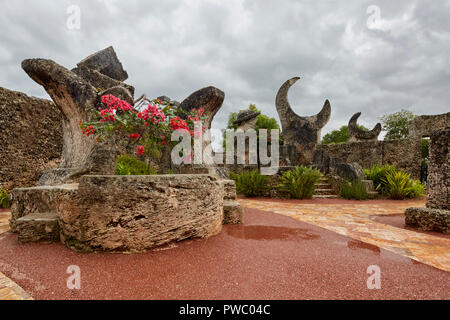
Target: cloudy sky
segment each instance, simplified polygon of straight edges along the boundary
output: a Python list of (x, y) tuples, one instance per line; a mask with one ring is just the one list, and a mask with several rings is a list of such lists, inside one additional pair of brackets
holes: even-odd
[[(408, 109), (417, 114), (437, 114), (450, 111), (450, 0), (385, 1), (337, 0), (304, 0), (278, 1), (246, 0), (125, 1), (113, 0), (14, 0), (0, 0), (0, 86), (41, 97), (47, 97), (45, 91), (31, 80), (20, 68), (22, 59), (36, 57), (49, 58), (69, 68), (91, 53), (112, 45), (130, 76), (127, 82), (136, 87), (136, 96), (145, 93), (151, 97), (165, 95), (180, 101), (196, 90), (209, 85), (216, 86), (226, 93), (225, 103), (212, 126), (224, 129), (229, 112), (245, 109), (252, 102), (266, 114), (278, 118), (274, 104), (276, 93), (284, 81), (294, 76), (303, 77), (291, 90), (290, 99), (292, 107), (299, 115), (308, 116), (319, 112), (325, 99), (329, 99), (332, 106), (332, 118), (323, 131), (328, 132), (345, 124), (355, 112), (362, 111), (360, 123), (372, 128), (383, 114)], [(76, 24), (74, 8), (80, 8), (80, 29)]]

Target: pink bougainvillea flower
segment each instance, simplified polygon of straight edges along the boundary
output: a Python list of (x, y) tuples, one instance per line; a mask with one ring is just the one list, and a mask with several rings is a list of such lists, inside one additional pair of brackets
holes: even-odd
[(130, 134), (129, 138), (131, 139), (138, 140), (141, 136), (141, 135), (137, 133), (132, 133), (134, 134)]
[(145, 150), (144, 146), (139, 145), (137, 148), (137, 152), (139, 156), (142, 156)]

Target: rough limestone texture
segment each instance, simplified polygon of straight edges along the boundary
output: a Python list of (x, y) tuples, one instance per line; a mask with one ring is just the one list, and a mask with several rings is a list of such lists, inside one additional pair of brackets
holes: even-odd
[(242, 224), (244, 219), (244, 210), (241, 206), (236, 200), (237, 197), (236, 192), (236, 185), (234, 180), (222, 180), (221, 183), (224, 189), (224, 214), (223, 223), (224, 225), (237, 224)]
[(103, 251), (111, 252), (120, 251), (139, 252), (175, 241), (179, 241), (190, 238), (206, 238), (220, 233), (222, 229), (223, 217), (223, 189), (217, 178), (206, 175), (166, 175), (164, 176), (83, 176), (80, 180), (78, 192), (75, 196), (65, 198), (58, 207), (61, 239), (67, 246), (75, 250), (84, 252)]
[(450, 181), (449, 177), (450, 171), (450, 158), (449, 154), (450, 138), (450, 127), (447, 127), (446, 129), (432, 133), (430, 143), (429, 172), (427, 184), (427, 208), (410, 208), (405, 211), (405, 221), (407, 226), (414, 227), (427, 231), (436, 231), (450, 234)]
[[(55, 185), (75, 182), (84, 174), (114, 174), (116, 153), (115, 147), (110, 143), (97, 143), (93, 137), (89, 139), (84, 137), (79, 127), (79, 122), (87, 122), (91, 116), (91, 111), (96, 110), (101, 106), (101, 95), (120, 91), (118, 95), (123, 98), (127, 97), (132, 100), (128, 89), (120, 86), (115, 86), (99, 92), (95, 86), (99, 84), (93, 82), (81, 72), (78, 74), (63, 67), (51, 60), (41, 59), (27, 59), (22, 62), (22, 67), (27, 74), (39, 84), (43, 86), (63, 115), (63, 148), (61, 161), (57, 169), (46, 172), (38, 182), (42, 185)], [(89, 68), (118, 81), (126, 79), (123, 69), (112, 48), (107, 49), (94, 54), (78, 64), (78, 68)]]
[(239, 129), (245, 131), (249, 129), (255, 129), (258, 118), (258, 116), (262, 113), (253, 111), (253, 110), (248, 109), (246, 110), (240, 111), (234, 123), (237, 127), (237, 129)]
[(244, 215), (244, 210), (237, 201), (225, 201), (224, 204), (224, 215), (223, 224), (226, 225), (230, 225), (241, 224), (243, 223)]
[(428, 208), (408, 208), (405, 213), (405, 220), (406, 226), (411, 227), (417, 228), (424, 231), (435, 231), (450, 234), (450, 210), (443, 210)]
[(399, 169), (411, 174), (412, 179), (420, 179), (420, 168), (422, 159), (421, 154), (421, 143), (420, 139), (402, 139), (391, 141), (365, 141), (339, 144), (321, 145), (317, 148), (314, 159), (314, 164), (326, 173), (329, 171), (330, 163), (330, 159), (337, 158), (343, 163), (357, 163), (365, 169), (376, 165), (393, 164)]
[(83, 60), (76, 65), (79, 67), (85, 67), (89, 69), (95, 70), (109, 77), (118, 81), (124, 81), (128, 79), (128, 74), (124, 69), (115, 52), (112, 46), (107, 48), (93, 54)]
[(128, 90), (129, 94), (134, 95), (135, 89), (134, 87), (123, 82), (118, 81), (107, 76), (99, 72), (100, 71), (90, 69), (86, 67), (77, 67), (71, 70), (73, 72), (88, 82), (98, 90), (96, 91), (102, 91), (108, 88), (118, 87), (119, 86), (124, 88)]
[(376, 126), (370, 131), (365, 131), (359, 128), (357, 122), (358, 118), (361, 116), (361, 112), (354, 114), (353, 116), (350, 120), (348, 125), (349, 137), (350, 135), (349, 141), (351, 142), (364, 141), (377, 141), (378, 137), (382, 130), (382, 126), (381, 123), (376, 124)]
[(57, 213), (59, 204), (66, 198), (75, 195), (78, 189), (78, 184), (66, 184), (68, 185), (50, 186), (42, 186), (27, 188), (17, 188), (11, 193), (14, 200), (12, 204), (11, 210), (10, 227), (12, 232), (18, 232), (17, 227), (17, 220), (31, 214), (36, 214)]
[(427, 207), (429, 208), (450, 210), (450, 157), (449, 153), (450, 143), (450, 127), (448, 127), (444, 130), (435, 132), (431, 136), (430, 146), (429, 171), (427, 186), (428, 190)]
[(217, 88), (211, 86), (199, 90), (193, 93), (180, 104), (178, 108), (182, 109), (186, 111), (191, 111), (195, 109), (203, 108), (205, 110), (205, 114), (206, 118), (203, 126), (207, 128), (211, 128), (211, 124), (214, 117), (221, 107), (224, 101), (225, 97), (225, 93)]
[(303, 117), (296, 114), (291, 107), (288, 98), (288, 92), (291, 86), (301, 78), (296, 77), (285, 82), (280, 89), (276, 98), (276, 106), (281, 122), (283, 134), (284, 144), (292, 147), (289, 153), (290, 161), (293, 165), (304, 164), (311, 164), (313, 160), (315, 150), (320, 140), (321, 133), (321, 129), (326, 125), (330, 118), (331, 112), (331, 106), (327, 99), (322, 109), (317, 115), (308, 117)]
[(18, 242), (21, 244), (25, 243), (42, 242), (55, 242), (59, 241), (60, 233), (58, 221), (58, 217), (57, 213), (53, 212), (47, 212), (45, 213), (33, 213), (18, 219), (17, 224)]
[(361, 180), (365, 178), (364, 172), (362, 167), (357, 163), (342, 163), (337, 159), (331, 159), (330, 164), (330, 175), (337, 176), (346, 181), (350, 181)]
[(15, 188), (35, 185), (45, 170), (56, 167), (60, 159), (62, 150), (62, 114), (52, 101), (28, 96), (24, 93), (13, 91), (0, 87), (0, 186), (10, 192)]
[(412, 138), (420, 139), (424, 137), (431, 137), (432, 133), (436, 131), (443, 130), (450, 125), (450, 112), (446, 113), (437, 115), (426, 115), (418, 116), (411, 120), (409, 124), (409, 136)]

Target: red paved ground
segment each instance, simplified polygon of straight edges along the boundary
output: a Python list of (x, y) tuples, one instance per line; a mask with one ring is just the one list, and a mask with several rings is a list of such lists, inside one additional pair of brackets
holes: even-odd
[[(33, 244), (18, 246), (15, 235), (9, 234), (0, 236), (0, 269), (37, 299), (450, 299), (450, 274), (387, 251), (287, 217), (271, 213), (246, 209), (246, 224), (239, 226), (226, 226), (220, 235), (206, 240), (182, 242), (174, 249), (156, 251), (135, 255), (108, 254), (86, 255), (74, 253), (60, 244)], [(81, 266), (82, 278), (82, 290), (72, 292), (66, 288), (66, 268), (70, 265)], [(365, 271), (369, 265), (380, 265), (382, 273), (382, 290), (367, 290), (366, 283), (368, 276)]]

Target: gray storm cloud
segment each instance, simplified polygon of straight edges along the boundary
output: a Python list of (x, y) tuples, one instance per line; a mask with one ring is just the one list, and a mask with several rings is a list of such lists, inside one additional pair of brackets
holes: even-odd
[[(212, 127), (224, 129), (229, 112), (241, 110), (253, 102), (266, 114), (278, 118), (274, 104), (276, 92), (285, 80), (298, 75), (303, 78), (292, 89), (290, 95), (291, 104), (297, 113), (304, 116), (317, 114), (326, 98), (330, 99), (333, 116), (323, 132), (345, 125), (354, 113), (363, 111), (359, 123), (372, 128), (382, 115), (405, 108), (417, 114), (437, 114), (449, 111), (450, 93), (450, 0), (418, 1), (311, 1), (307, 0), (277, 1), (237, 0), (217, 1), (115, 1), (111, 0), (31, 1), (25, 0), (3, 1), (0, 16), (0, 86), (45, 98), (47, 94), (21, 71), (20, 64), (24, 58), (39, 57), (50, 58), (67, 67), (71, 67), (82, 58), (112, 44), (130, 76), (128, 82), (136, 87), (137, 96), (143, 93), (153, 97), (165, 95), (180, 101), (197, 89), (210, 85), (218, 87), (226, 93), (224, 105), (216, 117)], [(81, 12), (80, 30), (67, 29), (67, 7), (77, 5)]]

